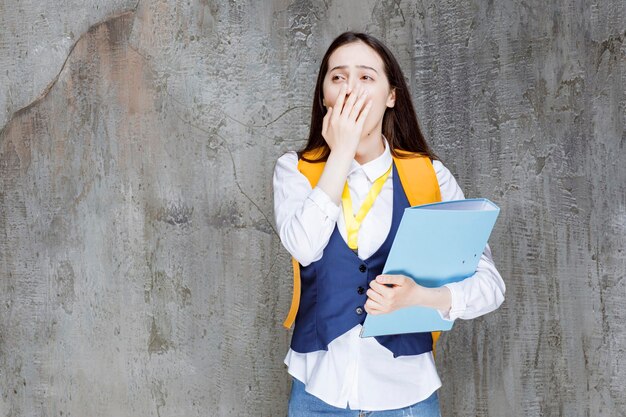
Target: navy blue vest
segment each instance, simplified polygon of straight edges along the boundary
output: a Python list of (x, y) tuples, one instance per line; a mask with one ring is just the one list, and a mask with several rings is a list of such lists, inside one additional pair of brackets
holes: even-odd
[[(391, 226), (387, 238), (378, 250), (366, 260), (361, 260), (346, 244), (336, 226), (324, 251), (321, 259), (305, 267), (300, 266), (301, 288), (301, 298), (291, 342), (291, 349), (301, 354), (320, 350), (327, 350), (329, 343), (358, 324), (363, 324), (366, 314), (363, 306), (367, 300), (366, 292), (371, 281), (381, 274), (403, 213), (405, 208), (410, 207), (394, 163), (393, 165), (393, 210)], [(412, 333), (407, 334), (375, 337), (377, 341), (391, 351), (395, 357), (421, 354), (432, 350), (432, 333)]]

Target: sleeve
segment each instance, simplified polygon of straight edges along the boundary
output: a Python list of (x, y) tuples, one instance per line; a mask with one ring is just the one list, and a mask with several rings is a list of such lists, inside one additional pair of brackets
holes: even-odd
[(287, 250), (301, 265), (306, 266), (320, 259), (332, 233), (341, 210), (319, 186), (312, 189), (307, 178), (297, 170), (298, 159), (296, 152), (288, 152), (279, 158), (275, 167), (273, 179), (274, 199), (274, 211), (276, 224), (282, 244)]
[[(443, 318), (454, 321), (456, 318), (471, 319), (488, 313), (498, 308), (504, 300), (505, 284), (493, 261), (489, 245), (487, 245), (479, 261), (475, 274), (459, 282), (444, 285), (450, 290), (452, 297), (450, 312), (440, 312)], [(439, 161), (434, 161), (433, 163), (440, 188), (442, 201), (456, 200), (465, 198), (463, 193), (455, 179), (448, 169)]]

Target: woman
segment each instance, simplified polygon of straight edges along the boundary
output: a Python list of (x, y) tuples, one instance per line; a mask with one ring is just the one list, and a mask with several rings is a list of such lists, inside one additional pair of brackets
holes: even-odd
[(313, 416), (322, 415), (355, 416), (373, 412), (375, 416), (440, 416), (436, 391), (441, 385), (434, 363), (431, 333), (423, 333), (360, 339), (359, 333), (366, 314), (387, 313), (412, 304), (437, 308), (446, 319), (470, 319), (497, 309), (504, 299), (505, 285), (493, 263), (488, 245), (483, 253), (475, 275), (457, 283), (448, 284), (440, 288), (424, 288), (403, 275), (380, 275), (403, 208), (409, 206), (406, 179), (399, 176), (396, 167), (404, 160), (419, 162), (411, 180), (431, 201), (464, 199), (463, 193), (454, 178), (428, 146), (420, 130), (407, 86), (398, 63), (389, 50), (373, 36), (347, 31), (333, 41), (322, 60), (316, 84), (308, 142), (300, 153), (288, 152), (278, 160), (273, 178), (275, 215), (281, 241), (297, 262), (302, 284), (301, 298), (290, 348), (285, 360), (293, 380), (288, 416)]

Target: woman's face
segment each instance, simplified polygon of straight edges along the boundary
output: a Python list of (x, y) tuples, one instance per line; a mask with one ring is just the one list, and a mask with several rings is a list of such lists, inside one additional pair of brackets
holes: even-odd
[(358, 92), (359, 87), (368, 91), (368, 99), (372, 99), (372, 106), (365, 122), (363, 132), (364, 136), (368, 134), (376, 127), (381, 124), (386, 108), (395, 106), (395, 90), (391, 90), (384, 68), (384, 64), (377, 52), (363, 42), (357, 41), (339, 47), (329, 56), (328, 69), (323, 82), (323, 99), (326, 107), (334, 107), (342, 84), (347, 84), (347, 93)]

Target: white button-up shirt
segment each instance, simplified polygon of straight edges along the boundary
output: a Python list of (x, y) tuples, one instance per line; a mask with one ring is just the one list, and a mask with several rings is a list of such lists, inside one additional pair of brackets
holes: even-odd
[[(360, 324), (329, 343), (327, 351), (299, 353), (290, 349), (285, 359), (289, 374), (306, 384), (306, 391), (335, 407), (375, 411), (402, 408), (426, 399), (442, 385), (437, 373), (432, 352), (394, 358), (392, 353), (373, 338), (360, 338)], [(277, 160), (273, 180), (275, 218), (281, 241), (290, 254), (305, 266), (320, 259), (336, 225), (346, 242), (346, 229), (340, 205), (334, 203), (324, 191), (317, 187), (312, 189), (308, 180), (297, 168), (298, 159), (296, 152), (288, 152)], [(442, 312), (444, 317), (453, 320), (457, 318), (471, 319), (494, 310), (504, 301), (505, 285), (493, 262), (488, 245), (479, 261), (476, 273), (463, 281), (447, 284), (452, 296), (450, 312)], [(358, 236), (358, 257), (366, 260), (381, 246), (389, 233), (392, 217), (393, 187), (392, 172), (361, 225)], [(353, 160), (347, 178), (354, 210), (357, 211), (375, 180), (388, 170), (393, 161), (389, 148), (385, 142), (385, 151), (377, 158), (363, 165)], [(463, 193), (449, 170), (439, 161), (433, 162), (443, 201), (464, 199)]]

